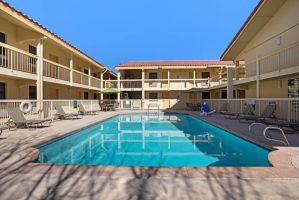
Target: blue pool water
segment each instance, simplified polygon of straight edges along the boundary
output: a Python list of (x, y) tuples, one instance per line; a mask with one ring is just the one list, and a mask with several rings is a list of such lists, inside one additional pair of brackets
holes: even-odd
[(120, 115), (82, 130), (63, 138), (39, 147), (40, 153), (38, 161), (42, 163), (65, 164), (98, 165), (133, 166), (240, 166), (269, 166), (267, 156), (270, 151), (240, 138), (230, 133), (202, 121), (192, 116), (184, 114), (168, 114), (158, 116), (150, 115), (133, 114), (135, 115)]

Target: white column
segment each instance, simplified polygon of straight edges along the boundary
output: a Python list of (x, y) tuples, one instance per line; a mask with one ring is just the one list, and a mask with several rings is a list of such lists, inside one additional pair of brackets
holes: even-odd
[[(104, 85), (103, 78), (103, 73), (102, 71), (100, 76), (101, 86), (100, 91), (102, 92), (104, 87), (103, 83)], [(102, 102), (103, 100), (103, 93), (100, 93), (100, 98)]]
[(37, 108), (39, 109), (43, 109), (43, 102), (42, 104), (43, 98), (43, 39), (40, 39), (37, 45), (37, 80), (36, 84), (37, 88), (37, 102), (38, 100)]
[(89, 75), (88, 79), (89, 91), (91, 88), (91, 65), (89, 62), (88, 71), (88, 75)]
[(73, 86), (73, 81), (74, 83), (73, 78), (73, 72), (74, 68), (73, 63), (73, 55), (71, 54), (69, 59), (70, 73), (70, 86)]
[(233, 99), (233, 68), (229, 67), (227, 69), (227, 99)]
[(170, 70), (168, 70), (167, 74), (168, 84), (167, 82), (168, 86), (168, 92), (170, 89)]
[(196, 71), (194, 69), (193, 74), (193, 87), (196, 87), (196, 79), (195, 81), (196, 77)]
[(121, 94), (120, 91), (121, 87), (120, 82), (120, 72), (118, 72), (117, 75), (117, 85), (118, 91), (117, 96), (117, 100), (120, 105), (121, 101), (120, 103), (121, 98)]
[(145, 91), (144, 89), (145, 85), (144, 87), (145, 83), (144, 85), (145, 76), (144, 69), (142, 69), (142, 101), (144, 101), (145, 97)]
[(259, 56), (257, 56), (256, 59), (256, 98), (260, 98), (260, 65)]

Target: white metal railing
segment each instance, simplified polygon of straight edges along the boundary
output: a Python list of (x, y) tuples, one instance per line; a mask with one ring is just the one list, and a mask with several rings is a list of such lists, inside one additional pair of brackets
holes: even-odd
[(135, 79), (137, 80), (131, 79), (127, 80), (120, 80), (120, 87), (126, 89), (138, 88), (142, 88), (142, 80), (140, 79)]
[[(41, 102), (39, 102), (35, 100), (30, 100), (31, 103), (33, 108), (31, 112), (30, 112), (24, 115), (27, 119), (48, 118), (52, 118), (55, 116), (56, 112), (55, 107), (58, 105), (62, 106), (65, 110), (67, 112), (77, 112), (78, 110), (79, 103), (80, 103), (84, 106), (86, 110), (92, 110), (99, 109), (99, 101), (97, 100), (44, 100)], [(9, 115), (8, 114), (7, 109), (12, 108), (19, 108), (20, 105), (23, 100), (0, 100), (0, 125), (4, 125), (9, 119)]]
[(55, 62), (45, 59), (43, 59), (43, 76), (44, 76), (57, 79), (66, 81), (70, 81), (70, 68)]
[(103, 88), (112, 88), (117, 89), (118, 87), (118, 85), (117, 80), (104, 80), (103, 83), (103, 85), (104, 83)]
[(263, 74), (271, 72), (277, 71), (294, 66), (298, 66), (299, 64), (299, 45), (298, 43), (281, 50), (278, 52), (260, 59), (260, 74)]
[(37, 56), (17, 48), (11, 46), (0, 42), (0, 67), (8, 68), (12, 70), (15, 70), (29, 73), (34, 74), (36, 74), (37, 68)]
[[(138, 109), (147, 109), (149, 104), (153, 104), (154, 103), (158, 105), (160, 109), (184, 110), (188, 109), (185, 103), (192, 103), (195, 105), (200, 103), (207, 102), (212, 109), (220, 110), (223, 104), (229, 102), (229, 109), (231, 112), (242, 113), (244, 108), (245, 104), (252, 104), (254, 110), (253, 110), (256, 115), (261, 115), (264, 110), (269, 103), (275, 102), (276, 105), (275, 116), (280, 119), (285, 119), (290, 120), (299, 121), (299, 98), (273, 98), (269, 99), (265, 98), (260, 99), (201, 99), (197, 100), (191, 99), (143, 99), (145, 100), (137, 99), (124, 99), (120, 100), (119, 105), (119, 109), (127, 109), (131, 110)], [(115, 99), (113, 102), (117, 102)]]
[(101, 88), (101, 80), (97, 78), (93, 77), (91, 77), (91, 85), (92, 87)]
[(76, 83), (88, 86), (89, 84), (89, 75), (79, 71), (75, 70), (73, 72), (73, 79), (74, 83)]

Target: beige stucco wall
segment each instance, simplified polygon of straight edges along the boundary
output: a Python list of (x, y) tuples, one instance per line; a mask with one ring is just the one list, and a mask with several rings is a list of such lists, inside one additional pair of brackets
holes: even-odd
[[(298, 75), (294, 75), (292, 76), (284, 77), (280, 78), (264, 80), (260, 81), (260, 98), (288, 98), (288, 80), (290, 79), (299, 78), (299, 76)], [(256, 83), (255, 82), (247, 84), (246, 94), (246, 98), (256, 98)]]
[(1, 76), (0, 77), (0, 81), (1, 83), (5, 83), (6, 87), (6, 99), (28, 99), (29, 97), (29, 85), (35, 86), (35, 81), (31, 80), (21, 79), (15, 79), (7, 77)]

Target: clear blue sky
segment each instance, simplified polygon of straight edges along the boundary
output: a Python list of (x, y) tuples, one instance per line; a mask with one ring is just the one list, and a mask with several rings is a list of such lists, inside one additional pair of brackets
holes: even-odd
[(106, 66), (111, 67), (127, 61), (138, 60), (145, 60), (218, 59), (226, 47), (232, 39), (258, 2), (258, 0), (145, 0), (29, 0), (25, 1), (21, 0), (7, 0), (8, 3), (37, 21), (66, 40)]

